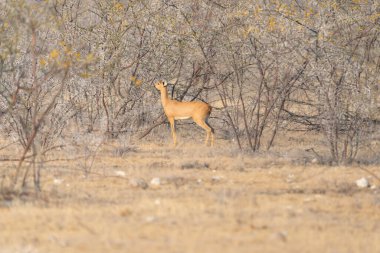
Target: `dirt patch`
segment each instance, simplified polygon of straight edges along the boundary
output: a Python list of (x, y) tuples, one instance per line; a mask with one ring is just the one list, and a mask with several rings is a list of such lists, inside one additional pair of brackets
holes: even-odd
[[(176, 149), (148, 144), (142, 145), (115, 153), (116, 147), (106, 146), (97, 156), (90, 173), (84, 173), (76, 163), (60, 162), (48, 164), (43, 173), (42, 198), (38, 201), (16, 197), (10, 193), (0, 200), (0, 253), (17, 252), (96, 252), (291, 252), (380, 252), (380, 190), (376, 187), (360, 189), (354, 183), (358, 178), (366, 177), (372, 185), (378, 184), (374, 178), (355, 167), (326, 167), (313, 164), (299, 165), (284, 161), (278, 162), (247, 154), (236, 157), (226, 145), (213, 148), (185, 145)], [(367, 167), (371, 171), (378, 172), (378, 168)]]

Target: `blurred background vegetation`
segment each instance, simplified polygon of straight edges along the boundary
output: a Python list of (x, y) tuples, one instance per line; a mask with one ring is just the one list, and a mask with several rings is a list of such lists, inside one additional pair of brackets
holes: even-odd
[(7, 143), (18, 143), (23, 149), (15, 155), (17, 163), (11, 173), (14, 185), (23, 184), (31, 175), (38, 190), (40, 173), (48, 152), (66, 147), (88, 134), (123, 140), (124, 144), (158, 134), (157, 129), (163, 128), (170, 144), (170, 134), (166, 128), (158, 93), (152, 84), (159, 79), (171, 80), (170, 97), (180, 100), (205, 100), (215, 107), (210, 122), (215, 129), (217, 138), (229, 141), (242, 151), (265, 151), (275, 146), (277, 136), (300, 130), (317, 136), (325, 150), (316, 148), (316, 143), (309, 143), (310, 150), (321, 163), (344, 164), (355, 162), (361, 150), (370, 154), (371, 162), (379, 162), (376, 154), (379, 144), (380, 35), (380, 2), (373, 0), (284, 0), (235, 1), (229, 0), (132, 0), (128, 1), (102, 0), (48, 0), (44, 1), (2, 0), (0, 4), (0, 133)]

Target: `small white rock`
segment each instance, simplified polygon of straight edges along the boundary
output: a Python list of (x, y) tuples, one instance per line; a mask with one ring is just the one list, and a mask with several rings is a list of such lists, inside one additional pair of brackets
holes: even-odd
[(53, 181), (53, 182), (55, 185), (59, 185), (63, 183), (64, 180), (63, 179), (55, 178)]
[(374, 189), (373, 190), (377, 188), (377, 186), (375, 185), (371, 185), (370, 189)]
[(126, 173), (123, 171), (118, 170), (116, 171), (115, 172), (116, 177), (117, 176), (124, 177), (126, 176)]
[(156, 186), (160, 186), (161, 182), (160, 178), (156, 177), (157, 178), (153, 178), (150, 182), (151, 185)]
[(147, 216), (146, 218), (145, 216), (145, 221), (149, 223), (154, 221), (157, 219), (153, 216)]
[(364, 178), (361, 178), (357, 180), (356, 181), (356, 185), (360, 188), (366, 188), (370, 187), (370, 185), (367, 179), (363, 177)]

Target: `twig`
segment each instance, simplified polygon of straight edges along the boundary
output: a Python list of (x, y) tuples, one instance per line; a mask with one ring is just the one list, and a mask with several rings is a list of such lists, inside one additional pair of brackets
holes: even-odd
[(18, 142), (16, 141), (13, 142), (8, 144), (2, 147), (0, 147), (0, 150), (5, 149), (10, 146)]
[(315, 148), (312, 148), (304, 150), (308, 152), (309, 151), (310, 151), (315, 155), (320, 162), (324, 161), (323, 160), (322, 156), (319, 155), (314, 149)]
[(140, 140), (147, 136), (153, 129), (159, 126), (165, 122), (166, 120), (167, 119), (163, 116), (165, 116), (164, 114), (160, 114), (162, 115), (158, 118), (160, 119), (158, 122), (151, 126), (147, 129), (144, 132), (139, 138)]

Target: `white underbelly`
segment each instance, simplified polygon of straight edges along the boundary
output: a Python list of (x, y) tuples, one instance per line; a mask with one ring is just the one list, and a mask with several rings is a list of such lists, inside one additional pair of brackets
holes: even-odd
[(185, 117), (175, 117), (175, 120), (180, 120), (192, 118), (188, 116), (183, 116)]

